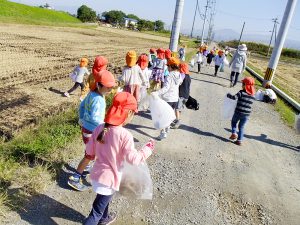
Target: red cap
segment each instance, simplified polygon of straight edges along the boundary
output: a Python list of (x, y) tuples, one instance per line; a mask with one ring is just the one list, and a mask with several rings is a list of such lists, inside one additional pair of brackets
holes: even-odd
[(171, 55), (172, 53), (170, 49), (166, 49), (165, 51), (165, 55), (166, 59), (172, 58), (171, 57)]
[(113, 102), (106, 115), (105, 120), (106, 123), (117, 126), (123, 124), (127, 118), (129, 110), (131, 110), (135, 112), (137, 112), (137, 102), (134, 96), (127, 92), (120, 92), (114, 97)]
[(189, 67), (187, 63), (181, 63), (180, 66), (180, 73), (187, 74), (189, 74)]
[(95, 75), (94, 76), (95, 81), (96, 83), (99, 82), (104, 86), (109, 88), (114, 86), (116, 85), (115, 80), (115, 79), (112, 73), (106, 70), (103, 70), (101, 71)]
[(245, 84), (245, 89), (248, 94), (253, 96), (255, 93), (255, 88), (254, 86), (255, 82), (254, 78), (250, 77), (245, 77), (242, 81), (243, 84)]
[(140, 56), (139, 55), (138, 64), (143, 71), (148, 65), (148, 59), (147, 55), (144, 54)]
[(92, 69), (92, 73), (95, 75), (101, 71), (106, 69), (107, 67), (108, 61), (105, 57), (101, 56), (97, 56), (94, 61), (94, 64)]
[(161, 48), (160, 47), (157, 51), (157, 57), (160, 59), (165, 59), (165, 50)]

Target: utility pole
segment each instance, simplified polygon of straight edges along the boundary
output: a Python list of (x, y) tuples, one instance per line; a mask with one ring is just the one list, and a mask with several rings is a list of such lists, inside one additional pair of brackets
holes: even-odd
[(196, 0), (196, 6), (194, 16), (192, 27), (190, 38), (191, 37), (192, 39), (194, 26), (196, 14), (198, 7), (198, 0)]
[(183, 12), (184, 0), (177, 0), (176, 5), (173, 22), (172, 27), (172, 29), (170, 43), (169, 47), (172, 52), (177, 52), (178, 42), (180, 32), (181, 22)]
[(284, 43), (287, 35), (288, 29), (290, 25), (292, 17), (296, 7), (297, 1), (298, 0), (288, 0), (282, 21), (280, 25), (278, 36), (275, 44), (272, 53), (267, 70), (266, 70), (264, 79), (263, 86), (266, 86), (267, 82), (271, 84), (276, 70)]
[(238, 44), (239, 47), (240, 43), (242, 36), (245, 24), (245, 23), (244, 21), (243, 25), (240, 36)]
[(209, 1), (211, 0), (207, 0), (207, 3), (205, 7), (206, 8), (205, 11), (203, 24), (201, 36), (201, 45), (203, 45), (204, 41), (203, 43), (204, 34), (205, 26), (206, 22), (207, 12), (209, 5)]
[(216, 0), (214, 0), (210, 3), (212, 3), (210, 14), (210, 16), (208, 28), (208, 31), (207, 38), (209, 44), (211, 42), (213, 38), (212, 39), (213, 33), (214, 22), (215, 10), (215, 6)]
[(269, 44), (267, 55), (268, 58), (270, 50), (273, 37), (274, 32), (275, 30), (275, 44), (276, 42), (276, 28), (277, 24), (276, 26), (278, 18), (275, 18), (271, 20), (275, 23), (274, 24), (271, 37)]

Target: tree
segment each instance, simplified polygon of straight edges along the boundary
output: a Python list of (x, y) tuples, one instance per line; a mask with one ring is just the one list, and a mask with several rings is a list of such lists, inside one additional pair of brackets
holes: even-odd
[(133, 14), (129, 14), (125, 17), (129, 18), (134, 19), (138, 21), (141, 19), (137, 16)]
[(101, 15), (104, 16), (106, 18), (106, 22), (113, 24), (119, 24), (119, 25), (123, 24), (124, 20), (124, 18), (126, 15), (124, 12), (115, 10), (112, 10), (108, 12), (105, 12)]
[(138, 26), (138, 30), (142, 31), (143, 30), (154, 30), (154, 22), (147, 20), (145, 20), (141, 19), (140, 21), (139, 19)]
[(97, 18), (96, 13), (95, 11), (85, 5), (82, 5), (79, 9), (78, 7), (77, 14), (77, 18), (81, 20), (83, 22), (92, 22), (96, 21)]
[(158, 31), (163, 31), (164, 29), (164, 22), (160, 21), (162, 20), (158, 20), (156, 21), (155, 22), (155, 30)]

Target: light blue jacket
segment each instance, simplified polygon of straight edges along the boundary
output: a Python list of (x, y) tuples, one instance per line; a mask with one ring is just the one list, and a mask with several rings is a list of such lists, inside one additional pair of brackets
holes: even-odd
[(105, 98), (103, 97), (99, 94), (95, 92), (91, 91), (81, 103), (79, 109), (79, 118), (81, 121), (84, 128), (90, 131), (92, 131), (100, 124), (104, 123), (106, 105)]

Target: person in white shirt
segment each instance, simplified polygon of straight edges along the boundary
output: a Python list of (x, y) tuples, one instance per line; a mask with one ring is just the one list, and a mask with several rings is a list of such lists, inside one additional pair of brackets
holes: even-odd
[(221, 50), (219, 50), (218, 53), (218, 55), (214, 57), (215, 67), (215, 71), (214, 76), (217, 76), (217, 73), (219, 68), (224, 62), (224, 60), (225, 56), (224, 58), (224, 52)]

